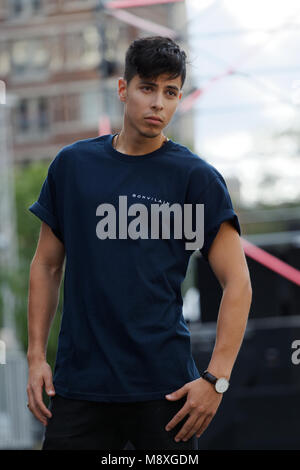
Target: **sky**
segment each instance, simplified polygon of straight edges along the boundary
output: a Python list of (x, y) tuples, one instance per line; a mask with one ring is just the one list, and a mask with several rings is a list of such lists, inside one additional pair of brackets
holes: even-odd
[[(236, 176), (241, 182), (241, 204), (250, 207), (261, 201), (276, 206), (281, 203), (300, 200), (300, 56), (299, 52), (300, 38), (300, 0), (186, 0), (188, 18), (189, 60), (193, 63), (188, 67), (195, 86), (204, 88), (204, 92), (194, 105), (195, 112), (195, 151), (218, 169), (225, 178)], [(292, 137), (284, 135), (289, 130), (296, 130), (296, 136)], [(228, 75), (229, 68), (235, 73)]]

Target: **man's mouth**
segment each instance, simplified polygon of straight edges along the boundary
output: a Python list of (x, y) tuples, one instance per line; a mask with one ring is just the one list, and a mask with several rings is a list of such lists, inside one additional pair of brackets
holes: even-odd
[(150, 116), (145, 118), (149, 123), (158, 124), (162, 122), (162, 120), (158, 117), (154, 116)]

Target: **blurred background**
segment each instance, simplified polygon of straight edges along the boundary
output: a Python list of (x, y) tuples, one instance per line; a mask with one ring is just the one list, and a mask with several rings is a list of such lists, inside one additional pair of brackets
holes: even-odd
[[(0, 449), (40, 449), (44, 428), (27, 409), (27, 300), (30, 263), (35, 251), (41, 222), (27, 210), (38, 196), (50, 163), (62, 147), (78, 140), (116, 132), (121, 129), (123, 108), (117, 93), (118, 77), (123, 75), (125, 54), (130, 42), (138, 37), (160, 35), (172, 37), (188, 54), (187, 77), (181, 102), (172, 121), (164, 131), (168, 137), (188, 147), (217, 168), (225, 178), (242, 230), (242, 240), (252, 280), (253, 299), (245, 337), (232, 373), (231, 384), (214, 419), (199, 440), (199, 449), (299, 449), (300, 389), (300, 131), (300, 3), (296, 0), (122, 0), (0, 0)], [(191, 333), (193, 355), (199, 371), (207, 367), (214, 345), (217, 315), (222, 291), (212, 271), (198, 251), (191, 256), (186, 278), (182, 286), (183, 312)], [(62, 310), (63, 282), (59, 305), (49, 337), (47, 359), (53, 370)]]

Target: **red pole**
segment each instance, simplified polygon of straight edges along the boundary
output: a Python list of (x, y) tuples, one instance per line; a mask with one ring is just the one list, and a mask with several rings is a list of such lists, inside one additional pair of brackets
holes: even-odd
[(297, 269), (282, 261), (278, 258), (270, 254), (264, 250), (254, 245), (248, 241), (242, 238), (242, 242), (246, 255), (257, 261), (261, 264), (267, 267), (273, 271), (288, 279), (296, 284), (300, 286), (300, 271)]

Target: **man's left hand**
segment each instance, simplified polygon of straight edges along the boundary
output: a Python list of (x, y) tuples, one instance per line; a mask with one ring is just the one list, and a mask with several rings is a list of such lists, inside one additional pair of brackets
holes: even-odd
[(189, 418), (174, 438), (176, 442), (181, 440), (186, 441), (191, 438), (195, 433), (198, 438), (202, 434), (209, 424), (214, 416), (221, 402), (223, 395), (215, 391), (214, 386), (202, 378), (186, 383), (184, 386), (168, 395), (164, 396), (171, 401), (178, 400), (187, 394), (187, 398), (184, 405), (166, 426), (165, 429), (168, 431), (174, 427), (189, 413)]

